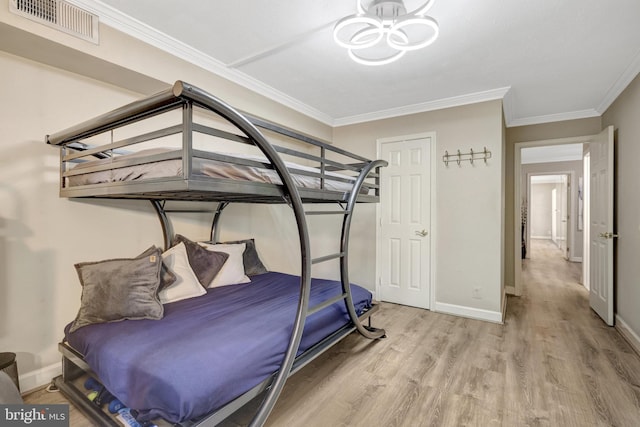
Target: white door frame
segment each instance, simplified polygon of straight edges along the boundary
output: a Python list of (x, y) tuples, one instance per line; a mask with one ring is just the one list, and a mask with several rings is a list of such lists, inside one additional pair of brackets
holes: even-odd
[(586, 135), (588, 136), (573, 137), (522, 142), (518, 142), (514, 144), (514, 232), (514, 288), (507, 287), (506, 291), (517, 296), (522, 295), (523, 286), (522, 283), (522, 271), (521, 248), (522, 244), (521, 231), (521, 203), (522, 199), (521, 176), (522, 172), (521, 163), (521, 149), (542, 146), (560, 145), (576, 143), (584, 143), (589, 141), (595, 135)]
[(585, 150), (583, 156), (583, 165), (584, 169), (583, 176), (583, 263), (582, 280), (583, 284), (587, 290), (590, 290), (590, 256), (589, 252), (590, 238), (590, 162), (590, 152)]
[[(557, 210), (558, 209), (557, 204), (557, 190), (555, 187), (552, 191), (552, 214), (551, 235), (551, 239), (554, 244), (558, 247), (558, 237)], [(531, 199), (527, 198), (528, 201), (527, 208), (528, 206), (527, 223), (530, 223), (529, 217), (530, 219), (531, 205)], [(529, 189), (530, 194), (530, 182), (528, 183)], [(530, 238), (526, 240), (530, 243)]]
[[(381, 145), (384, 143), (430, 138), (430, 156), (431, 160), (430, 167), (430, 193), (431, 197), (430, 210), (430, 224), (427, 226), (431, 236), (430, 241), (430, 265), (429, 290), (429, 306), (431, 311), (435, 307), (436, 281), (435, 283), (436, 261), (436, 255), (435, 246), (437, 235), (437, 231), (434, 225), (437, 224), (436, 215), (436, 170), (437, 165), (436, 156), (436, 132), (426, 132), (395, 137), (381, 138), (376, 140), (377, 145), (376, 149), (377, 153), (377, 158), (380, 158), (381, 152)], [(375, 287), (377, 295), (381, 295), (381, 273), (380, 269), (381, 251), (381, 245), (380, 236), (378, 232), (381, 224), (381, 203), (376, 203), (376, 282)]]

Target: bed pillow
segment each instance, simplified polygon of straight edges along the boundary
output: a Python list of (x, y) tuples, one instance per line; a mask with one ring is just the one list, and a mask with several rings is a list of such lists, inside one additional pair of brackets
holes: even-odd
[(203, 295), (206, 294), (206, 290), (201, 285), (198, 279), (190, 266), (185, 245), (182, 242), (166, 251), (162, 254), (163, 261), (175, 274), (176, 278), (175, 283), (159, 292), (160, 301), (164, 304)]
[(173, 246), (179, 243), (184, 243), (190, 266), (201, 284), (204, 288), (208, 287), (221, 270), (226, 262), (229, 256), (228, 254), (220, 251), (211, 251), (207, 250), (196, 243), (179, 234), (175, 234)]
[(246, 283), (251, 281), (246, 275), (244, 269), (243, 256), (246, 246), (244, 243), (240, 244), (216, 244), (198, 243), (204, 248), (209, 251), (223, 252), (228, 254), (229, 256), (223, 267), (214, 279), (209, 286), (210, 288), (235, 284)]
[[(166, 264), (163, 259), (161, 270), (161, 277), (160, 281), (159, 290), (161, 290), (170, 286), (177, 280), (176, 276)], [(153, 255), (153, 254), (157, 246), (152, 246), (140, 255), (137, 257), (141, 257)]]
[(268, 271), (264, 265), (261, 261), (257, 252), (254, 239), (247, 239), (243, 240), (222, 242), (225, 244), (238, 244), (245, 243), (246, 247), (243, 256), (243, 261), (246, 275), (250, 276), (267, 273)]
[(70, 332), (91, 324), (113, 322), (128, 319), (161, 319), (164, 313), (162, 305), (157, 295), (159, 286), (162, 262), (161, 250), (156, 248), (132, 259), (111, 259), (102, 261), (74, 264), (82, 286), (81, 306), (78, 314), (71, 327)]

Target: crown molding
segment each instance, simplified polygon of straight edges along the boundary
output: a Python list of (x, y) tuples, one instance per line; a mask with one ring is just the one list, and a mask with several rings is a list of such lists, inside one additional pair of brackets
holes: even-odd
[(595, 109), (586, 109), (577, 111), (547, 115), (535, 116), (520, 118), (511, 120), (507, 125), (508, 128), (520, 126), (541, 124), (555, 122), (580, 119), (598, 117), (602, 114)]
[(483, 102), (501, 99), (509, 92), (510, 87), (504, 87), (486, 91), (469, 94), (448, 98), (400, 107), (357, 115), (340, 118), (334, 120), (334, 126), (336, 127), (361, 123), (419, 113)]
[(510, 88), (504, 96), (503, 101), (503, 113), (505, 126), (508, 127), (511, 122), (512, 122), (514, 115), (515, 96), (514, 91)]
[(108, 5), (96, 0), (67, 0), (71, 3), (99, 16), (100, 21), (104, 24), (161, 50), (211, 72), (219, 76), (239, 85), (329, 126), (333, 125), (332, 117), (298, 100), (235, 69), (230, 68), (222, 62), (215, 59), (174, 38), (169, 36), (138, 20), (127, 15)]
[(605, 95), (605, 96), (596, 109), (601, 115), (608, 109), (640, 72), (640, 52), (639, 50), (634, 59), (631, 63), (625, 70), (614, 84)]

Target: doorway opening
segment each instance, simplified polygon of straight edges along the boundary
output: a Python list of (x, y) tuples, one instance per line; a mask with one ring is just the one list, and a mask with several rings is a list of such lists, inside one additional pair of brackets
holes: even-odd
[(518, 249), (515, 261), (515, 286), (511, 291), (516, 295), (522, 295), (523, 289), (522, 271), (526, 263), (535, 253), (532, 242), (548, 241), (551, 246), (546, 246), (545, 256), (554, 253), (565, 262), (571, 262), (578, 270), (578, 281), (582, 284), (582, 270), (580, 264), (583, 260), (584, 246), (583, 234), (584, 220), (581, 216), (584, 209), (583, 193), (584, 173), (583, 163), (585, 148), (590, 137), (579, 137), (554, 140), (517, 143), (515, 153), (515, 193), (516, 211), (519, 216), (516, 220), (516, 245)]
[[(514, 185), (515, 189), (515, 220), (514, 227), (516, 246), (514, 250), (514, 288), (506, 290), (516, 295), (522, 295), (523, 289), (522, 271), (526, 248), (519, 248), (525, 244), (526, 223), (528, 218), (528, 199), (523, 198), (527, 184), (523, 170), (528, 168), (522, 157), (528, 148), (544, 148), (548, 146), (582, 144), (583, 152), (581, 159), (587, 158), (589, 165), (584, 180), (578, 179), (570, 192), (571, 200), (575, 201), (577, 212), (571, 213), (575, 227), (582, 227), (581, 233), (588, 237), (572, 244), (570, 236), (568, 242), (576, 249), (581, 248), (588, 258), (587, 262), (588, 266), (584, 274), (588, 281), (589, 305), (609, 326), (613, 326), (614, 318), (614, 270), (613, 239), (619, 236), (614, 231), (614, 126), (609, 126), (596, 135), (542, 141), (515, 143), (514, 167), (515, 175)], [(577, 169), (576, 176), (580, 173), (585, 174), (585, 169), (583, 165)], [(585, 279), (581, 278), (579, 282), (583, 284)], [(571, 249), (570, 245), (569, 254), (571, 261)], [(572, 227), (572, 231), (578, 230)]]
[(555, 255), (567, 260), (571, 259), (570, 252), (571, 247), (569, 243), (573, 238), (572, 227), (570, 190), (573, 172), (558, 174), (529, 174), (528, 179), (527, 193), (529, 219), (525, 238), (524, 247), (532, 249), (525, 254), (524, 259), (530, 259), (538, 252), (533, 250), (533, 245), (546, 243), (550, 255)]

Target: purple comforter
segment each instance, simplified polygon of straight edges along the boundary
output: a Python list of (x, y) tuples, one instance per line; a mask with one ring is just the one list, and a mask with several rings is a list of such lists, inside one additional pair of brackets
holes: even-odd
[[(127, 321), (86, 326), (70, 334), (68, 325), (64, 334), (69, 344), (84, 355), (86, 361), (107, 388), (126, 405), (139, 411), (142, 419), (163, 418), (173, 423), (200, 417), (222, 406), (258, 384), (278, 369), (286, 349), (295, 316), (299, 289), (299, 277), (272, 272), (252, 277), (252, 283), (210, 289), (206, 295), (165, 305), (164, 319)], [(344, 303), (341, 301), (307, 318), (299, 351), (305, 350), (349, 322)], [(342, 292), (339, 282), (313, 279), (310, 307)], [(352, 284), (353, 299), (358, 313), (371, 304), (371, 292)]]

